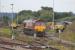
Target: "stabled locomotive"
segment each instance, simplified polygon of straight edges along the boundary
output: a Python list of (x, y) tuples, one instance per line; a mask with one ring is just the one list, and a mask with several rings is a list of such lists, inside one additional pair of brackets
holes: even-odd
[(45, 36), (46, 25), (45, 24), (42, 20), (37, 20), (35, 23), (34, 29), (37, 34), (37, 36)]
[(24, 26), (23, 29), (24, 34), (30, 35), (34, 35), (35, 32), (37, 36), (44, 36), (45, 34), (46, 25), (45, 24), (42, 20), (34, 20), (30, 19), (32, 20), (25, 20), (23, 23)]

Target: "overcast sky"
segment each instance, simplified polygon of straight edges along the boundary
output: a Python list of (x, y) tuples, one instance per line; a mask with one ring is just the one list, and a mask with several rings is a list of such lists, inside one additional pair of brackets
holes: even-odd
[[(36, 11), (42, 8), (40, 7), (43, 6), (53, 7), (53, 0), (0, 0), (1, 4), (0, 8), (1, 10), (1, 12), (11, 12), (11, 5), (9, 4), (13, 3), (14, 5), (14, 12), (18, 12), (22, 10), (31, 10)], [(74, 7), (75, 3), (75, 0), (54, 0), (54, 11), (61, 12), (65, 12), (63, 11), (68, 12), (70, 11), (75, 13), (75, 5)]]

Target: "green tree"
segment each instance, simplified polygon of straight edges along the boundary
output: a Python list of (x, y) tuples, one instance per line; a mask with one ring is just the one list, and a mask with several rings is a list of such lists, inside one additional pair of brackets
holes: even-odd
[(39, 17), (40, 18), (45, 19), (47, 21), (51, 21), (53, 14), (53, 9), (50, 7), (41, 7), (42, 9), (38, 11)]
[(8, 25), (10, 20), (11, 19), (7, 16), (3, 16), (3, 23), (4, 21), (5, 25)]
[(21, 23), (22, 23), (23, 20), (31, 18), (41, 18), (47, 20), (45, 21), (50, 21), (52, 19), (53, 13), (53, 9), (50, 7), (41, 7), (41, 10), (35, 11), (27, 10), (23, 10), (18, 13), (16, 19), (15, 19), (16, 21), (18, 16), (18, 22)]
[(16, 21), (18, 16), (18, 23), (22, 23), (23, 20), (31, 18), (34, 18), (33, 12), (30, 10), (23, 10), (21, 11), (17, 14)]
[(73, 13), (71, 12), (55, 12), (55, 19), (59, 19), (68, 17), (72, 17), (73, 15)]

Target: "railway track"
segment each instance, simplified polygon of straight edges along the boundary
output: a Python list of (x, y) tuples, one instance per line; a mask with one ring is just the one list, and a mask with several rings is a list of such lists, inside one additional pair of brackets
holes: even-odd
[(52, 35), (50, 35), (52, 36), (48, 35), (44, 37), (48, 38), (50, 40), (56, 41), (60, 43), (61, 44), (69, 46), (74, 46), (75, 48), (75, 43), (74, 43), (70, 41), (64, 40), (56, 37)]
[[(57, 50), (57, 49), (50, 46), (48, 46), (42, 43), (39, 42), (41, 41), (34, 41), (31, 43), (25, 44), (12, 42), (0, 40), (0, 48), (2, 48), (8, 50), (19, 50), (15, 48), (19, 47), (20, 49), (21, 50), (25, 49), (23, 50), (28, 49), (32, 50), (34, 48), (44, 48), (42, 49), (47, 48), (49, 48), (53, 50)], [(24, 49), (21, 49), (22, 48)]]
[(16, 50), (8, 47), (6, 47), (2, 45), (0, 45), (0, 50)]

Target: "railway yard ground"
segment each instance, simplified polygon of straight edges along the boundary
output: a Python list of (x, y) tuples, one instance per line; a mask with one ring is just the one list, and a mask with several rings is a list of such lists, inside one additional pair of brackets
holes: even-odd
[[(4, 28), (0, 28), (0, 50), (75, 50), (75, 42), (71, 41), (70, 42), (70, 38), (69, 40), (65, 40), (64, 38), (60, 38), (63, 36), (62, 35), (61, 33), (60, 35), (61, 37), (59, 38), (60, 37), (54, 36), (50, 36), (54, 34), (51, 33), (50, 35), (48, 33), (48, 36), (44, 37), (37, 37), (35, 40), (33, 36), (29, 36), (22, 33), (23, 32), (18, 32), (17, 36), (16, 34), (16, 39), (14, 40), (11, 39), (11, 33), (10, 35), (11, 31), (10, 33), (11, 30), (7, 27), (2, 27)], [(64, 34), (66, 32), (62, 33)], [(70, 27), (71, 27), (71, 26), (70, 25)], [(65, 35), (66, 35), (67, 34), (65, 34)], [(64, 35), (64, 37), (65, 37), (65, 36)], [(73, 37), (72, 36), (72, 38), (73, 38)]]

